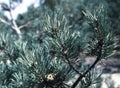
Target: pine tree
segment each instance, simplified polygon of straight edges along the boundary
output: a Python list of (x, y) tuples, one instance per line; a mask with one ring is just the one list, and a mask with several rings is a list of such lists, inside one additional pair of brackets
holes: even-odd
[[(98, 85), (94, 85), (101, 81), (100, 77), (102, 73), (101, 68), (98, 68), (97, 64), (103, 59), (107, 59), (114, 54), (114, 51), (118, 43), (113, 33), (112, 28), (109, 23), (109, 18), (105, 8), (106, 4), (102, 3), (98, 5), (94, 5), (94, 7), (88, 6), (88, 7), (84, 4), (85, 2), (90, 3), (90, 2), (79, 0), (70, 1), (64, 0), (51, 0), (51, 3), (49, 0), (45, 0), (44, 4), (43, 4), (36, 8), (32, 5), (28, 8), (28, 12), (24, 13), (25, 14), (20, 14), (16, 20), (12, 19), (12, 21), (6, 21), (9, 20), (2, 17), (0, 17), (1, 22), (0, 27), (3, 31), (0, 35), (0, 79), (0, 87), (3, 88), (98, 88)], [(88, 56), (95, 56), (95, 62), (89, 64), (85, 64), (85, 58)], [(2, 27), (2, 25), (6, 25), (6, 27)]]

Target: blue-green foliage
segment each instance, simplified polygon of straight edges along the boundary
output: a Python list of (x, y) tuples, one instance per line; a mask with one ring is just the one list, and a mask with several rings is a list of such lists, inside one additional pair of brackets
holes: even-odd
[[(68, 83), (72, 81), (72, 84), (74, 84), (76, 75), (84, 74), (88, 70), (87, 74), (83, 77), (76, 87), (77, 88), (97, 88), (97, 86), (91, 85), (100, 81), (101, 81), (100, 77), (101, 73), (96, 67), (89, 70), (90, 66), (84, 67), (85, 56), (93, 56), (98, 57), (99, 61), (102, 59), (105, 59), (113, 54), (114, 48), (116, 48), (117, 44), (113, 34), (112, 29), (108, 23), (109, 20), (104, 6), (106, 3), (102, 5), (94, 5), (95, 9), (84, 2), (91, 3), (89, 2), (80, 0), (71, 1), (65, 0), (57, 1), (53, 0), (49, 1), (50, 0), (45, 0), (45, 3), (35, 9), (34, 6), (30, 6), (27, 13), (21, 14), (18, 17), (15, 21), (18, 26), (24, 26), (20, 30), (22, 34), (22, 38), (18, 38), (18, 36), (12, 29), (11, 25), (0, 24), (0, 29), (4, 30), (0, 34), (0, 79), (0, 87), (3, 88), (69, 88), (72, 86)], [(12, 1), (18, 1), (14, 0)], [(88, 6), (88, 8), (85, 7)], [(9, 19), (4, 19), (7, 20)], [(10, 22), (12, 21), (7, 21)]]

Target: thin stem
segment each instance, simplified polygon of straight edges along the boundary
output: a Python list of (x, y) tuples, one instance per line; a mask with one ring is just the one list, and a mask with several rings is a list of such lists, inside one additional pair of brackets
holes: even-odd
[(82, 73), (80, 73), (77, 69), (76, 70), (70, 62), (69, 59), (65, 53), (64, 55), (69, 65), (74, 71), (80, 75), (82, 75)]
[(93, 68), (94, 68), (97, 63), (101, 58), (102, 52), (103, 40), (104, 39), (100, 39), (98, 43), (99, 48), (97, 49), (99, 50), (98, 55), (95, 61), (88, 69), (89, 70), (86, 70), (83, 74), (82, 76), (81, 74), (72, 86), (71, 88), (75, 88), (82, 79), (84, 77), (85, 77), (88, 72)]
[(12, 24), (12, 28), (15, 30), (16, 34), (20, 37), (18, 38), (22, 38), (21, 32), (20, 29), (17, 24), (13, 18), (13, 16), (11, 10), (12, 10), (11, 3), (12, 5), (11, 0), (9, 2), (10, 9), (9, 13), (11, 18)]

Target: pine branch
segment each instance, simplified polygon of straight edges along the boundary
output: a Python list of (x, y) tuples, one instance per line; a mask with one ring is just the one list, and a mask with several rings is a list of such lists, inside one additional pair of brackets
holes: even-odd
[(71, 64), (67, 55), (67, 54), (64, 53), (64, 55), (71, 69), (73, 69), (77, 74), (82, 75), (82, 73), (81, 73)]
[(15, 20), (13, 18), (12, 12), (11, 11), (12, 7), (11, 6), (12, 2), (10, 1), (9, 0), (10, 9), (9, 13), (12, 21), (12, 28), (15, 30), (16, 34), (20, 37), (18, 38), (22, 38), (22, 35), (20, 29), (17, 24)]
[(102, 52), (103, 40), (104, 39), (100, 39), (98, 43), (99, 48), (97, 49), (99, 50), (98, 55), (95, 61), (88, 69), (89, 70), (86, 70), (83, 74), (78, 77), (78, 78), (72, 86), (71, 88), (75, 88), (82, 79), (82, 78), (86, 76), (86, 75), (91, 69), (95, 67), (95, 66), (101, 58)]

